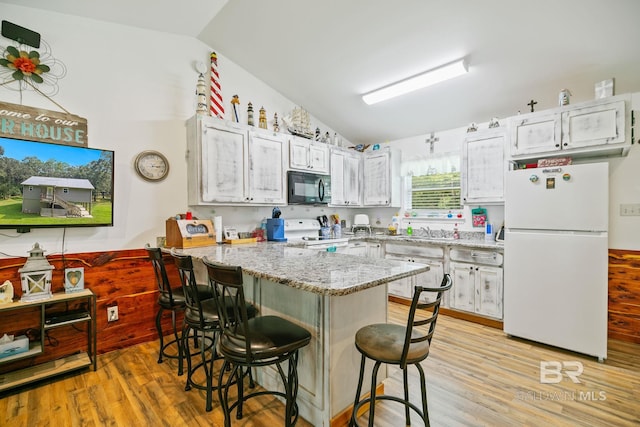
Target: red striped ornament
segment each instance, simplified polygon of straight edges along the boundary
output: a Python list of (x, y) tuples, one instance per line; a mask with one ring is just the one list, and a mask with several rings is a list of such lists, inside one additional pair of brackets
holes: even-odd
[(214, 51), (211, 54), (211, 80), (210, 109), (211, 115), (220, 118), (224, 118), (224, 110), (222, 98), (220, 80), (218, 71), (217, 66), (217, 55)]

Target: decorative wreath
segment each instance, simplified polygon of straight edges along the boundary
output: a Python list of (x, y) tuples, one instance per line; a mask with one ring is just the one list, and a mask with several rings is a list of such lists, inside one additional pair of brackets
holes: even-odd
[(50, 66), (40, 63), (40, 54), (36, 51), (27, 52), (22, 50), (19, 50), (13, 46), (8, 46), (4, 53), (3, 58), (0, 58), (0, 65), (15, 71), (11, 75), (14, 80), (25, 80), (25, 78), (29, 78), (36, 83), (43, 83), (42, 74), (50, 71)]

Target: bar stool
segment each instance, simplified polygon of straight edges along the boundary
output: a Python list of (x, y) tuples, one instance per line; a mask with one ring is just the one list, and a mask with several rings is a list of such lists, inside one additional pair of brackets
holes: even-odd
[[(159, 293), (158, 302), (158, 310), (156, 316), (156, 327), (160, 343), (160, 347), (158, 363), (163, 363), (163, 358), (178, 359), (178, 375), (182, 375), (183, 371), (183, 364), (181, 338), (178, 334), (178, 330), (176, 322), (176, 313), (184, 311), (186, 304), (182, 286), (173, 287), (169, 280), (161, 249), (146, 244), (145, 248), (152, 263)], [(165, 310), (170, 310), (172, 318), (172, 327), (174, 338), (170, 341), (164, 344), (164, 332), (162, 328), (162, 318)], [(212, 293), (210, 289), (207, 285), (198, 285), (198, 292), (203, 299), (212, 297)], [(167, 349), (174, 344), (178, 347), (176, 354), (171, 354), (167, 353)]]
[[(215, 344), (220, 330), (218, 314), (215, 299), (210, 297), (205, 299), (200, 292), (196, 280), (191, 256), (177, 253), (172, 248), (171, 253), (178, 270), (185, 299), (184, 321), (182, 333), (182, 348), (187, 361), (187, 378), (185, 388), (188, 392), (192, 387), (206, 391), (206, 411), (212, 411), (213, 373), (213, 365), (216, 358)], [(189, 334), (193, 331), (195, 340), (202, 340), (199, 344), (201, 361), (193, 366), (191, 359), (191, 351), (188, 342)], [(203, 369), (205, 377), (205, 384), (196, 382), (193, 377), (198, 369)], [(209, 288), (211, 296), (213, 294)]]
[[(390, 400), (402, 403), (405, 407), (405, 417), (406, 425), (410, 425), (410, 409), (414, 410), (424, 421), (425, 426), (429, 426), (425, 375), (420, 362), (426, 359), (429, 354), (430, 344), (434, 333), (440, 305), (444, 292), (452, 287), (452, 278), (448, 273), (444, 275), (440, 288), (430, 288), (416, 286), (410, 309), (406, 326), (391, 324), (377, 324), (365, 326), (357, 331), (355, 338), (355, 344), (362, 356), (358, 383), (350, 425), (357, 427), (357, 414), (360, 407), (369, 402), (369, 427), (373, 427), (375, 408), (375, 401), (380, 400)], [(404, 399), (390, 395), (376, 395), (377, 372), (382, 363), (397, 365), (403, 370)], [(409, 401), (407, 365), (414, 365), (419, 372), (422, 398), (422, 410)], [(375, 362), (372, 373), (370, 396), (360, 401), (360, 397), (363, 381), (365, 364), (367, 357)], [(423, 292), (435, 293), (435, 299), (429, 302), (420, 302), (420, 297)], [(422, 309), (424, 313), (417, 312)]]
[[(271, 315), (249, 318), (243, 288), (242, 268), (238, 266), (227, 266), (205, 259), (203, 261), (207, 269), (210, 283), (216, 299), (222, 331), (216, 348), (224, 359), (224, 364), (219, 374), (218, 392), (225, 418), (224, 427), (231, 427), (231, 411), (237, 408), (236, 419), (242, 419), (243, 403), (252, 397), (269, 394), (285, 398), (285, 427), (296, 425), (299, 415), (296, 401), (298, 389), (297, 362), (299, 350), (309, 344), (311, 335), (307, 330), (283, 318)], [(275, 364), (286, 391), (259, 390), (246, 395), (244, 394), (243, 371), (256, 367), (263, 367)], [(229, 405), (229, 387), (237, 382), (238, 396), (235, 402)], [(288, 371), (286, 376), (282, 367), (282, 362), (288, 362)], [(225, 383), (224, 378), (226, 368), (231, 366), (231, 370)]]

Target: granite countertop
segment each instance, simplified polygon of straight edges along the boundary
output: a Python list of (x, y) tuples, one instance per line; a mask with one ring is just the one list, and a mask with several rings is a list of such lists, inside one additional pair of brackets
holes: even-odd
[(198, 260), (206, 257), (210, 260), (230, 265), (240, 265), (245, 273), (300, 289), (323, 295), (344, 295), (384, 284), (391, 281), (428, 271), (429, 265), (382, 259), (375, 259), (322, 251), (312, 250), (280, 243), (267, 242), (263, 243), (232, 245), (219, 245), (175, 250), (181, 253), (187, 254)]
[(381, 235), (375, 234), (374, 235), (361, 237), (348, 236), (348, 237), (358, 239), (364, 239), (369, 241), (390, 242), (401, 242), (417, 244), (424, 244), (448, 246), (456, 246), (480, 248), (499, 250), (502, 251), (504, 247), (503, 243), (492, 242), (488, 242), (483, 239), (476, 239), (472, 238), (466, 239), (440, 238), (432, 238), (412, 236), (402, 235), (396, 235), (396, 236), (380, 234)]

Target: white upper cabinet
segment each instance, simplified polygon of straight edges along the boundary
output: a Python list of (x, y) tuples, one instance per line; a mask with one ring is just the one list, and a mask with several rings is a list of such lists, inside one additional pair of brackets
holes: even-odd
[(361, 176), (360, 178), (361, 153), (333, 148), (331, 151), (331, 204), (335, 206), (361, 206), (360, 192)]
[(507, 144), (507, 131), (503, 128), (495, 128), (486, 130), (468, 133), (465, 139), (463, 147), (464, 152), (462, 169), (463, 201), (466, 204), (479, 203), (504, 202), (504, 182), (507, 165), (505, 157), (505, 148)]
[(400, 184), (399, 158), (398, 153), (394, 153), (387, 147), (382, 149), (365, 153), (363, 160), (363, 204), (366, 206), (400, 206), (401, 193)]
[(248, 130), (245, 126), (209, 117), (197, 117), (190, 119), (187, 125), (188, 194), (190, 205), (225, 204), (286, 204), (285, 175), (285, 139), (283, 135)]
[(622, 95), (558, 108), (551, 110), (515, 116), (511, 118), (511, 156), (515, 159), (521, 159), (560, 155), (575, 156), (626, 155), (631, 145), (628, 130), (630, 120), (627, 117), (630, 113), (626, 105), (630, 96)]
[(329, 174), (329, 145), (322, 143), (318, 143), (299, 137), (291, 136), (289, 139), (289, 168), (292, 169), (307, 171), (320, 174)]
[(513, 117), (511, 121), (511, 155), (513, 156), (548, 152), (560, 150), (561, 146), (561, 115), (557, 112), (541, 113), (530, 113)]
[(248, 203), (286, 204), (285, 161), (285, 140), (282, 135), (265, 132), (249, 131), (249, 178)]
[(390, 205), (391, 191), (390, 160), (390, 154), (388, 151), (382, 152), (379, 150), (377, 151), (365, 154), (363, 162), (363, 201), (364, 205), (379, 206), (386, 206)]
[(579, 107), (562, 113), (562, 139), (563, 149), (568, 149), (622, 143), (625, 141), (625, 100), (620, 100), (613, 102), (607, 102), (592, 106)]

